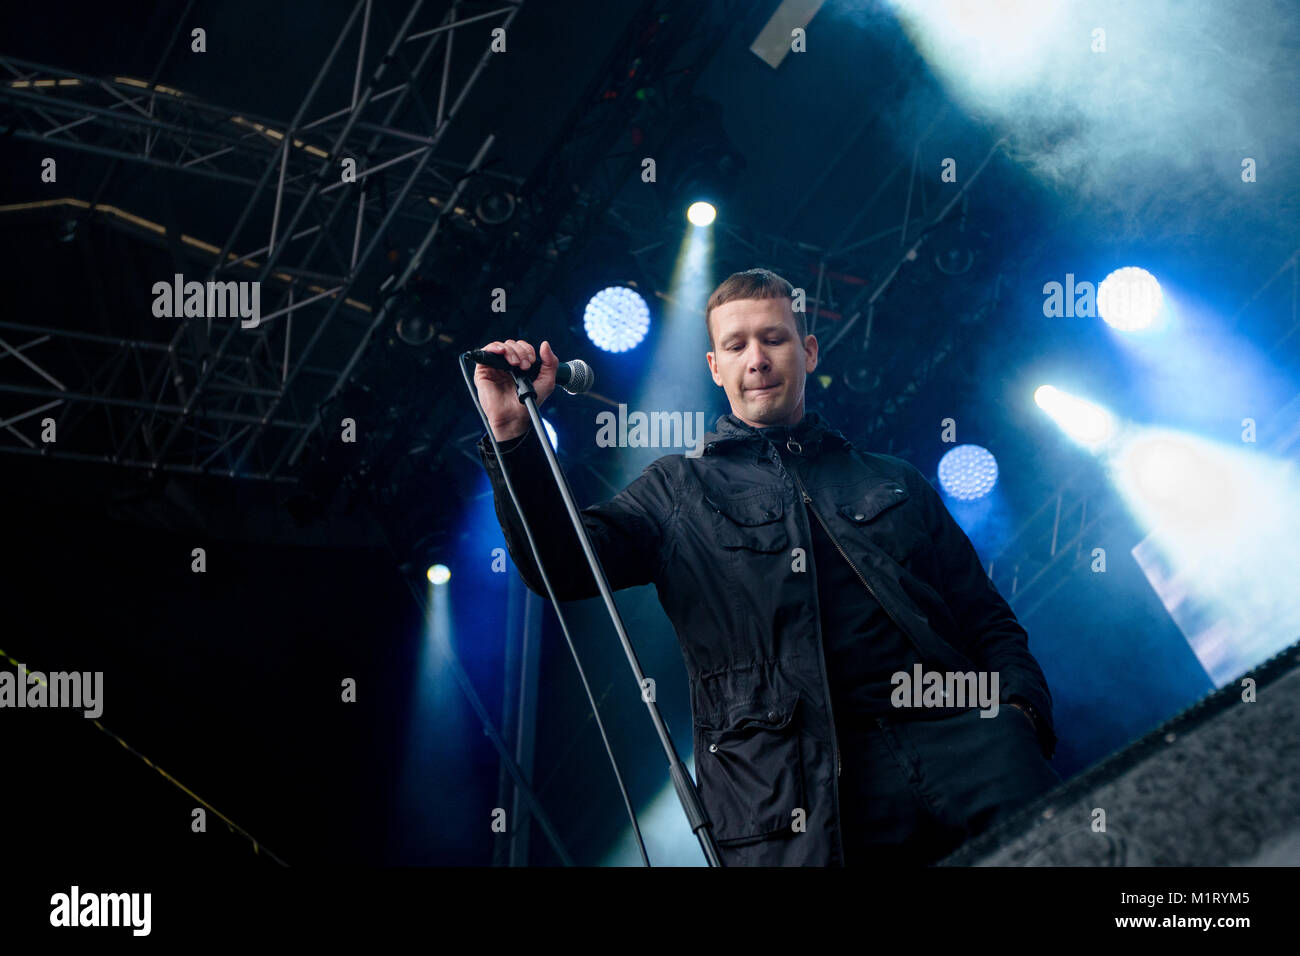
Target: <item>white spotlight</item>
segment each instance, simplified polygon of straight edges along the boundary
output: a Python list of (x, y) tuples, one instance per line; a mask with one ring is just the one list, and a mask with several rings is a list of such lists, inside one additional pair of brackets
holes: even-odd
[(1108, 441), (1115, 433), (1115, 421), (1109, 412), (1099, 406), (1061, 391), (1049, 385), (1043, 385), (1034, 392), (1034, 400), (1075, 441), (1090, 449), (1096, 448)]
[(1151, 273), (1138, 267), (1125, 267), (1112, 272), (1104, 278), (1097, 289), (1097, 306), (1099, 314), (1109, 325), (1121, 331), (1134, 331), (1150, 327), (1160, 314), (1163, 304), (1163, 297), (1159, 283)]
[(687, 213), (688, 221), (694, 225), (702, 227), (710, 225), (716, 220), (716, 209), (712, 204), (702, 201), (692, 203), (688, 208)]

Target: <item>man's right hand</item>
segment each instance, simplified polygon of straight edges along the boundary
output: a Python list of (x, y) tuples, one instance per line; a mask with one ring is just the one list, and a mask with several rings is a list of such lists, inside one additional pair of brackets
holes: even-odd
[[(512, 375), (508, 372), (477, 364), (473, 380), (496, 441), (501, 442), (526, 433), (531, 424), (527, 408), (519, 400)], [(529, 343), (519, 340), (505, 340), (482, 345), (482, 350), (504, 356), (512, 366), (525, 370), (538, 360), (537, 352)], [(537, 395), (537, 404), (539, 408), (554, 390), (559, 362), (546, 340), (541, 345), (541, 369), (532, 383)]]

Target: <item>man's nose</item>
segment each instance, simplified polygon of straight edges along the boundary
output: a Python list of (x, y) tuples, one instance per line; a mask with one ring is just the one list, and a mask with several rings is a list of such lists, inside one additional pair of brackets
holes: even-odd
[(760, 351), (752, 358), (749, 364), (751, 371), (767, 371), (770, 367), (770, 363), (765, 354)]

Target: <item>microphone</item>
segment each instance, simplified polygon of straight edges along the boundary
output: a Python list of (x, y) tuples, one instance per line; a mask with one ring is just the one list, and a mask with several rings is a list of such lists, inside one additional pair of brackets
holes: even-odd
[[(556, 374), (556, 385), (571, 394), (579, 394), (588, 391), (594, 383), (594, 374), (589, 366), (582, 359), (559, 363)], [(523, 371), (512, 364), (503, 356), (475, 348), (464, 353), (463, 358), (467, 358), (478, 364), (524, 376), (530, 381), (535, 379), (542, 367), (540, 359), (532, 363), (529, 369)]]

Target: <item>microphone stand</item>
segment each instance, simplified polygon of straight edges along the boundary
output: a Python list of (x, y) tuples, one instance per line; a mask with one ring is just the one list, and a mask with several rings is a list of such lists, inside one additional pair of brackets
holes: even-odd
[[(540, 366), (535, 362), (533, 376), (514, 368), (510, 368), (520, 402), (527, 408), (534, 431), (538, 437), (576, 533), (620, 640), (639, 689), (644, 687), (644, 675), (612, 595), (607, 579), (593, 548), (569, 486), (546, 434), (538, 409), (532, 380)], [(710, 867), (722, 867), (709, 820), (700, 801), (695, 785), (676, 751), (668, 730), (655, 701), (646, 699), (641, 693), (669, 762), (670, 774), (679, 800)]]

